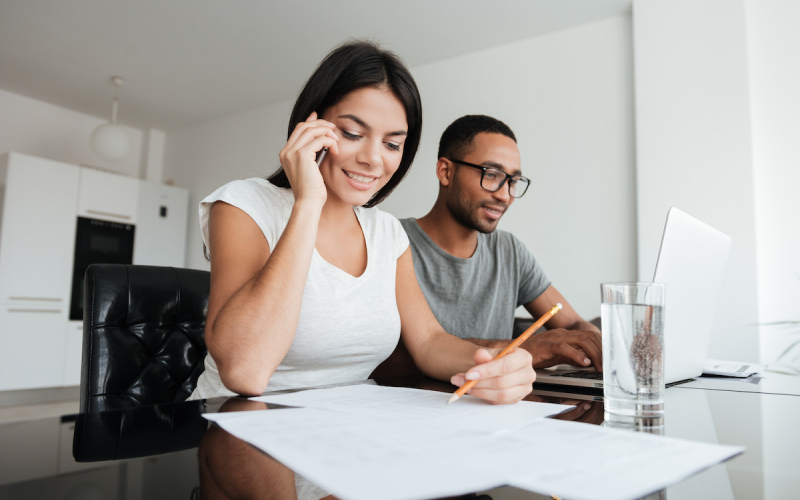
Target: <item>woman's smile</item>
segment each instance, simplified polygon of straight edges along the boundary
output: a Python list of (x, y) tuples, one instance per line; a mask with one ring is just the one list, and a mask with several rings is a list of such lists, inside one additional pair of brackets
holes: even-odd
[(366, 190), (372, 188), (375, 184), (379, 177), (362, 174), (342, 169), (342, 172), (347, 176), (349, 180), (351, 185), (357, 189), (362, 189)]

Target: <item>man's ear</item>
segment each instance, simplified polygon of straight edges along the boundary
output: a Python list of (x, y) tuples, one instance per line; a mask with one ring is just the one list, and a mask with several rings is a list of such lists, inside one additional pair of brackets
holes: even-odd
[(448, 186), (452, 183), (455, 172), (455, 165), (449, 161), (444, 158), (440, 158), (437, 162), (436, 167), (436, 174), (441, 186)]

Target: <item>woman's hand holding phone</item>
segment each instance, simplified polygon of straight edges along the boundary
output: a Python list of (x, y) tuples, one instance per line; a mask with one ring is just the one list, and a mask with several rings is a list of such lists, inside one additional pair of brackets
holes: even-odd
[(314, 111), (307, 120), (298, 124), (279, 155), (281, 165), (284, 170), (291, 185), (296, 202), (305, 201), (314, 201), (323, 205), (327, 197), (327, 192), (316, 161), (317, 155), (324, 148), (331, 150), (334, 154), (338, 154), (338, 142), (339, 138), (334, 132), (335, 124), (318, 118)]

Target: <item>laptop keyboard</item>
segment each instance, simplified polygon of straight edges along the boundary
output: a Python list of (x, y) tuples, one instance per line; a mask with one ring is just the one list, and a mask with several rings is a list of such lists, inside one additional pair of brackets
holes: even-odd
[(552, 374), (552, 376), (583, 379), (598, 380), (603, 380), (603, 374), (595, 371), (578, 371), (574, 372), (565, 373), (557, 374)]

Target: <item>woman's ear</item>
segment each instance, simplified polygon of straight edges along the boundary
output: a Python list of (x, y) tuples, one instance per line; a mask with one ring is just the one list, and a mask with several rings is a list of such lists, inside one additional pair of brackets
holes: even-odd
[(449, 186), (452, 182), (453, 177), (455, 174), (455, 165), (444, 157), (442, 157), (437, 161), (436, 168), (436, 174), (441, 186)]

